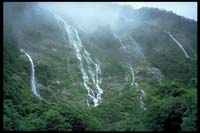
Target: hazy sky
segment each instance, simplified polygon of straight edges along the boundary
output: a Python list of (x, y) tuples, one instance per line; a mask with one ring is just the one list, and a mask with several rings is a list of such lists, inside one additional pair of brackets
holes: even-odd
[(184, 17), (189, 18), (197, 21), (197, 2), (117, 2), (115, 3), (122, 4), (127, 4), (132, 6), (133, 8), (137, 9), (143, 7), (153, 7), (163, 9), (170, 11), (172, 11), (177, 14), (179, 15), (186, 16)]

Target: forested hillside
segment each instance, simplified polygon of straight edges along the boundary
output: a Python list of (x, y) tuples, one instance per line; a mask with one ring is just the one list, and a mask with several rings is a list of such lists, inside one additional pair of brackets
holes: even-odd
[(197, 131), (197, 22), (183, 17), (167, 11), (154, 8), (146, 8), (134, 9), (129, 6), (119, 5), (107, 3), (101, 4), (97, 3), (80, 5), (75, 3), (70, 3), (61, 8), (43, 3), (14, 3), (11, 2), (3, 4), (3, 86), (3, 129), (7, 131), (33, 131), (37, 130), (48, 131), (164, 131)]

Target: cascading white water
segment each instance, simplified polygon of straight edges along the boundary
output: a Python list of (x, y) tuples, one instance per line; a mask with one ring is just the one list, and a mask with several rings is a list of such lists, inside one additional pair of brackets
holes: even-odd
[(37, 89), (35, 79), (35, 73), (34, 64), (32, 59), (31, 56), (22, 49), (21, 48), (21, 52), (23, 52), (28, 58), (31, 64), (32, 73), (31, 74), (31, 84), (32, 90), (34, 94), (35, 95), (40, 99), (42, 99)]
[[(103, 94), (103, 90), (100, 87), (100, 85), (102, 81), (100, 75), (101, 77), (100, 63), (98, 59), (95, 63), (95, 61), (93, 61), (89, 54), (87, 50), (83, 47), (82, 42), (80, 38), (76, 29), (66, 23), (66, 21), (59, 16), (58, 16), (54, 14), (59, 23), (63, 24), (66, 32), (69, 38), (70, 43), (73, 47), (75, 50), (76, 56), (80, 63), (80, 68), (82, 75), (83, 80), (83, 84), (86, 89), (88, 93), (88, 95), (93, 101), (95, 107), (98, 106), (101, 101), (101, 95)], [(85, 61), (87, 65), (84, 66), (84, 61)], [(87, 99), (87, 104), (89, 107), (89, 103)]]
[(176, 43), (181, 49), (184, 53), (186, 58), (189, 58), (190, 57), (187, 53), (183, 47), (173, 36), (170, 32), (165, 32), (167, 33), (168, 33), (168, 34)]

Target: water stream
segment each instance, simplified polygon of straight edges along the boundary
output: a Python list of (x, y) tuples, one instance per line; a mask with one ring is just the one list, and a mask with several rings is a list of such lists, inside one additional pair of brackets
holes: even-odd
[[(83, 84), (87, 91), (88, 95), (92, 100), (95, 107), (98, 106), (102, 99), (101, 96), (103, 94), (103, 90), (100, 87), (101, 81), (102, 83), (101, 76), (100, 61), (97, 59), (94, 61), (91, 57), (89, 52), (83, 47), (82, 42), (76, 29), (68, 24), (65, 20), (61, 18), (61, 17), (54, 14), (54, 15), (58, 21), (58, 23), (63, 25), (66, 32), (68, 36), (70, 44), (72, 45), (75, 51), (76, 56), (80, 63), (80, 69), (82, 74)], [(88, 99), (87, 102), (88, 107), (90, 103)]]
[(31, 64), (31, 71), (32, 69), (31, 74), (31, 84), (32, 90), (34, 94), (35, 95), (40, 99), (42, 99), (40, 95), (36, 86), (35, 76), (35, 72), (33, 60), (32, 60), (31, 56), (22, 49), (21, 48), (21, 52), (23, 52), (28, 58)]
[(168, 34), (176, 43), (181, 49), (184, 53), (186, 58), (189, 58), (190, 57), (187, 53), (183, 47), (174, 37), (170, 32), (167, 32)]

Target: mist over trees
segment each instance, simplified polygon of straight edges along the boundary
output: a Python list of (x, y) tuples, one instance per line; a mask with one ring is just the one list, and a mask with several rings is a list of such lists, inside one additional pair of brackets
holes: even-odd
[[(76, 3), (72, 2), (66, 3), (36, 2), (8, 2), (3, 4), (3, 31), (4, 35), (3, 52), (3, 130), (10, 131), (36, 131), (40, 130), (45, 131), (197, 131), (197, 22), (177, 15), (175, 13), (153, 8), (148, 8), (134, 9), (130, 6), (124, 6), (111, 3)], [(31, 77), (31, 65), (28, 59), (19, 49), (23, 49), (29, 54), (33, 61), (35, 68), (36, 87), (44, 100), (40, 100), (33, 94), (30, 83)], [(98, 94), (98, 90), (95, 90), (97, 83), (103, 91), (101, 102), (95, 108), (92, 100), (89, 96), (84, 83), (88, 83), (94, 94)], [(173, 39), (166, 32), (172, 33), (173, 37), (176, 38), (191, 58), (186, 58), (183, 52)], [(82, 68), (88, 76), (88, 82), (84, 78), (84, 74)], [(77, 56), (78, 51), (81, 57)], [(80, 63), (80, 57), (83, 61)], [(59, 20), (59, 16), (63, 21)]]

